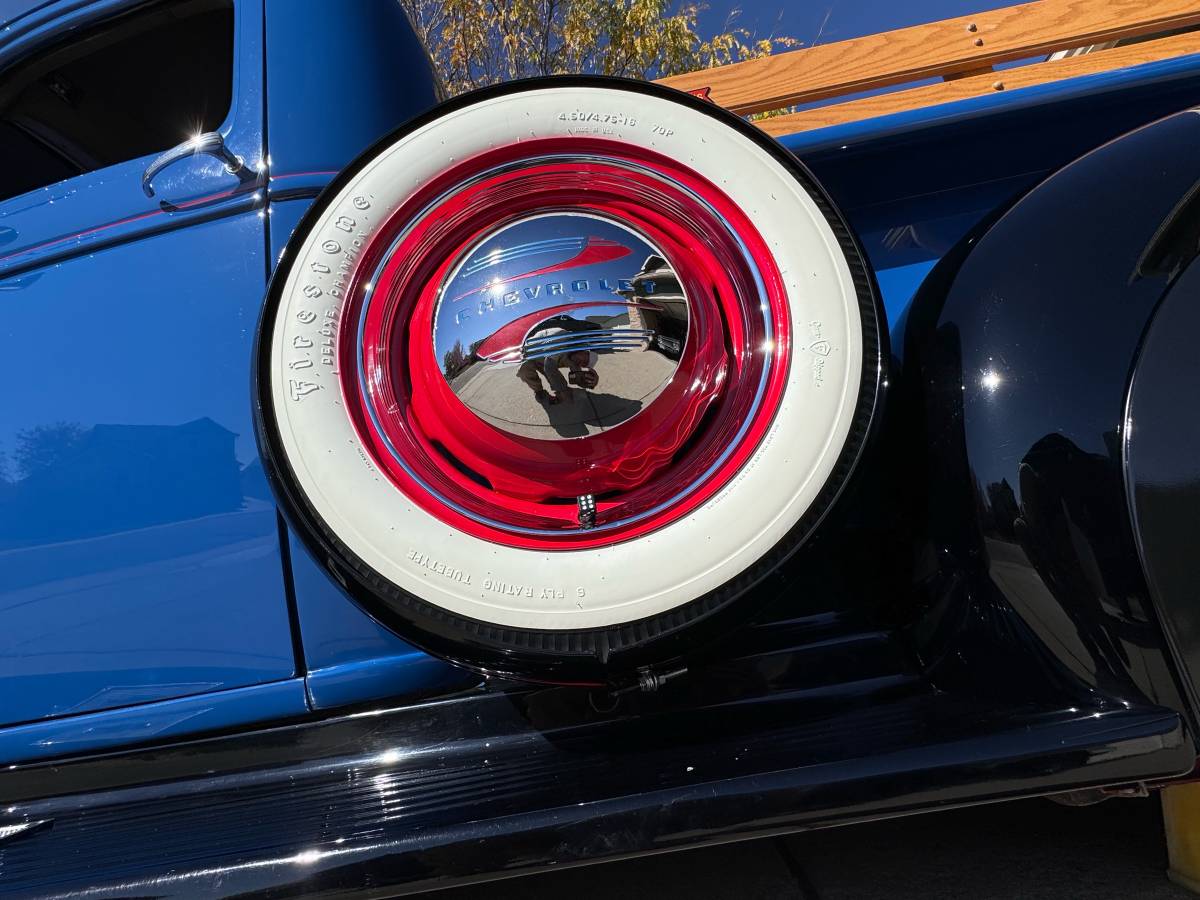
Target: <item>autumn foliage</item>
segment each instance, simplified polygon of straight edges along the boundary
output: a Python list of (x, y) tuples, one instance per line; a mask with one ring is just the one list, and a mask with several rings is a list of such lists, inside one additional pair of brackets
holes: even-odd
[(583, 73), (650, 79), (756, 58), (799, 45), (787, 37), (758, 38), (735, 24), (737, 11), (733, 9), (722, 32), (704, 38), (697, 32), (699, 5), (668, 0), (400, 0), (429, 52), (449, 94), (517, 78), (560, 74)]

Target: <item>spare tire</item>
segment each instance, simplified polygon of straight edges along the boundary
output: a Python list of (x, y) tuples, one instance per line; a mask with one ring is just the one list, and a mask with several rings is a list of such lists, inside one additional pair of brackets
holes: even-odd
[(617, 79), (558, 78), (514, 83), (464, 95), (403, 126), (360, 156), (322, 193), (293, 235), (269, 287), (256, 346), (257, 420), (261, 453), (281, 505), (295, 530), (355, 601), (376, 619), (423, 648), (476, 668), (542, 680), (602, 683), (710, 640), (751, 609), (747, 592), (809, 536), (844, 486), (862, 447), (876, 405), (881, 368), (877, 298), (862, 252), (828, 198), (796, 158), (745, 121), (704, 100), (654, 85)]

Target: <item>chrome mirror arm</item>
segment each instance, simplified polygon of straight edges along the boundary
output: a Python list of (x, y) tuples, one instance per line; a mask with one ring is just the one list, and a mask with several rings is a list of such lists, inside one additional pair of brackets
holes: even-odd
[(152, 184), (154, 177), (167, 167), (183, 159), (200, 154), (212, 155), (224, 162), (226, 170), (231, 174), (237, 175), (245, 169), (245, 162), (226, 148), (223, 137), (218, 132), (209, 132), (197, 136), (166, 151), (153, 160), (145, 170), (142, 177), (142, 188), (147, 197), (154, 197), (154, 190)]

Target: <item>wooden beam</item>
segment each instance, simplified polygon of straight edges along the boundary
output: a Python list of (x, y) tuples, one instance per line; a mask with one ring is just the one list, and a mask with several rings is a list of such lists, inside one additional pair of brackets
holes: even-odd
[(957, 72), (948, 74), (943, 76), (944, 80), (955, 80), (984, 74), (994, 71), (990, 65), (977, 68), (967, 69)]
[(756, 125), (768, 133), (777, 136), (899, 112), (1101, 72), (1200, 52), (1200, 31), (1183, 34), (1077, 56), (1033, 64), (966, 78), (839, 103), (757, 121)]
[(1200, 0), (1039, 0), (1024, 4), (780, 54), (726, 66), (662, 79), (661, 83), (684, 90), (712, 87), (711, 100), (740, 114), (765, 111), (840, 95), (956, 73), (1061, 50), (1200, 24)]

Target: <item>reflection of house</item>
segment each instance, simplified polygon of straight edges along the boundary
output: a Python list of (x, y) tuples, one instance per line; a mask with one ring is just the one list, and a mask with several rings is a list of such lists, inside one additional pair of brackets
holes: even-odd
[(260, 458), (256, 457), (241, 470), (239, 477), (241, 492), (244, 498), (254, 498), (273, 502), (273, 498)]
[(241, 472), (234, 453), (235, 434), (206, 417), (177, 426), (98, 425), (59, 448), (44, 448), (45, 463), (0, 497), (0, 545), (74, 539), (238, 510), (242, 505)]
[(615, 315), (602, 315), (588, 316), (585, 321), (592, 323), (602, 329), (623, 329), (631, 327), (631, 318), (629, 312), (624, 311)]
[(682, 288), (673, 269), (661, 256), (651, 255), (644, 262), (642, 268), (631, 280), (632, 287), (617, 292), (630, 301), (652, 304), (662, 311), (630, 308), (629, 318), (631, 327), (649, 329), (655, 333), (654, 346), (668, 356), (677, 359), (682, 352), (686, 337), (688, 319), (686, 302)]

